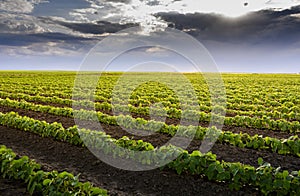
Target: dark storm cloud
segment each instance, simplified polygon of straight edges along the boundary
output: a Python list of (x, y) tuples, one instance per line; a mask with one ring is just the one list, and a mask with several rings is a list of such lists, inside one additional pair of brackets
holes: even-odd
[(137, 26), (133, 24), (123, 24), (113, 23), (105, 21), (97, 21), (96, 24), (92, 23), (85, 23), (81, 22), (81, 23), (72, 22), (68, 22), (64, 21), (54, 20), (50, 18), (42, 18), (40, 19), (44, 22), (50, 23), (48, 22), (53, 23), (69, 28), (70, 30), (86, 34), (95, 34), (97, 35), (107, 33), (115, 33), (123, 29), (125, 29), (130, 27)]
[(75, 43), (87, 41), (91, 40), (91, 39), (80, 37), (73, 36), (60, 33), (49, 33), (29, 34), (16, 34), (4, 33), (0, 33), (0, 45), (13, 46), (26, 46), (35, 43), (59, 42), (70, 43)]
[(98, 21), (97, 24), (85, 23), (73, 23), (63, 22), (59, 22), (59, 24), (68, 28), (74, 31), (81, 32), (79, 33), (97, 34), (110, 33), (114, 33), (126, 28), (128, 28), (134, 26), (133, 24), (123, 25), (116, 23), (112, 23), (105, 21)]
[(263, 10), (250, 13), (242, 17), (236, 18), (230, 18), (220, 15), (199, 13), (189, 14), (167, 13), (161, 13), (157, 15), (166, 21), (170, 23), (170, 26), (174, 26), (178, 29), (183, 30), (200, 39), (201, 40), (210, 40), (222, 42), (233, 43), (258, 44), (265, 43), (270, 43), (287, 44), (298, 41), (300, 40), (300, 18), (294, 15), (300, 13), (300, 6), (289, 9), (280, 11), (268, 10)]

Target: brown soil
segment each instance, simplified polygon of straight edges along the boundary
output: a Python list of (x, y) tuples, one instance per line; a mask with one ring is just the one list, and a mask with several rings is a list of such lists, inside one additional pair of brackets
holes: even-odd
[[(295, 135), (299, 135), (297, 136), (300, 137), (300, 134), (285, 132), (283, 132), (279, 130), (274, 130), (262, 129), (243, 127), (238, 127), (234, 126), (224, 125), (222, 128), (223, 131), (229, 131), (235, 133), (246, 133), (250, 135), (251, 136), (257, 135), (261, 135), (264, 137), (280, 138), (284, 138), (285, 139)], [(181, 124), (180, 119), (167, 117), (165, 121), (166, 124), (171, 125), (177, 125)], [(55, 107), (72, 107), (72, 106), (61, 104), (56, 103), (36, 102), (31, 102), (36, 104), (47, 105)], [(151, 120), (149, 115), (138, 114), (136, 113), (131, 113), (132, 117), (137, 118), (142, 118), (147, 120)], [(97, 110), (97, 111), (110, 115), (114, 115), (112, 111), (110, 110)], [(199, 125), (203, 127), (208, 127), (210, 123), (206, 122), (199, 122)], [(232, 117), (236, 116), (236, 114), (226, 113), (226, 117)], [(86, 109), (83, 107), (79, 107), (79, 109)]]
[[(264, 137), (269, 137), (281, 139), (281, 138), (286, 139), (292, 136), (297, 135), (300, 139), (300, 134), (296, 134), (286, 132), (269, 130), (265, 129), (258, 129), (254, 128), (240, 127), (224, 125), (222, 128), (223, 131), (228, 131), (239, 134), (240, 133), (246, 133), (250, 135), (251, 136), (257, 135), (261, 135)], [(15, 111), (19, 113), (21, 115), (26, 115), (33, 118), (38, 114), (35, 113), (37, 112), (20, 109), (5, 107), (1, 106), (0, 111), (1, 112)], [(180, 124), (180, 119), (168, 118), (167, 117), (165, 123), (169, 125), (176, 125)], [(69, 127), (74, 125), (74, 121), (72, 120), (65, 120), (61, 123), (66, 127)], [(137, 114), (132, 114), (132, 117), (137, 118), (143, 118), (150, 121), (150, 117), (145, 115)], [(52, 115), (54, 119), (53, 123), (54, 122), (61, 122), (60, 118), (61, 119), (71, 119), (66, 117), (56, 116)], [(199, 122), (199, 125), (203, 127), (208, 127), (210, 123), (204, 122)], [(46, 120), (47, 118), (44, 119), (43, 115), (47, 117), (47, 114), (39, 113), (38, 116), (42, 120)], [(112, 112), (108, 112), (100, 111), (102, 112), (113, 116)], [(32, 117), (31, 113), (33, 113)]]
[[(235, 146), (228, 145), (216, 143), (212, 148), (212, 152), (217, 155), (218, 160), (223, 160), (229, 162), (239, 162), (255, 166), (258, 166), (257, 161), (258, 158), (261, 157), (267, 162), (271, 163), (275, 167), (280, 167), (287, 170), (300, 170), (300, 158), (298, 157), (281, 155), (267, 151), (260, 151), (251, 149), (235, 147)], [(158, 133), (153, 135), (147, 136), (142, 136), (132, 135), (124, 130), (118, 126), (114, 126), (103, 124), (101, 124), (102, 129), (109, 135), (117, 139), (126, 136), (137, 140), (141, 139), (145, 141), (149, 142), (156, 147), (161, 146), (167, 143), (171, 138), (169, 135), (163, 134)], [(12, 111), (15, 111), (22, 115), (28, 116), (38, 120), (43, 120), (49, 123), (57, 122), (61, 122), (65, 128), (69, 127), (74, 125), (74, 119), (70, 118), (56, 116), (45, 113), (31, 111), (17, 110), (13, 109)], [(187, 149), (190, 153), (194, 150), (198, 150), (201, 145), (201, 141), (197, 140), (193, 140)], [(83, 121), (84, 127), (87, 127), (93, 130), (99, 130), (99, 123), (92, 123), (89, 121)], [(10, 108), (0, 108), (0, 112), (7, 112), (12, 110)]]
[[(157, 169), (149, 171), (137, 172), (126, 171), (114, 168), (100, 161), (85, 148), (73, 146), (67, 143), (54, 141), (52, 138), (42, 138), (34, 134), (0, 126), (0, 143), (5, 145), (10, 148), (18, 154), (22, 156), (26, 155), (42, 164), (42, 170), (53, 170), (73, 172), (76, 175), (80, 173), (82, 181), (91, 181), (94, 185), (102, 187), (108, 190), (110, 195), (260, 195), (257, 191), (250, 187), (245, 187), (239, 191), (229, 191), (227, 184), (211, 182), (206, 179), (199, 176), (195, 176), (184, 174), (180, 176), (174, 172), (166, 170), (162, 171)], [(8, 191), (6, 193), (13, 195), (23, 195), (14, 192), (15, 190)], [(13, 184), (13, 188), (17, 188), (17, 184)]]
[(15, 180), (5, 179), (0, 176), (0, 195), (3, 196), (29, 196), (29, 194), (26, 190), (26, 184), (22, 182)]
[[(258, 193), (253, 189), (247, 186), (242, 190), (237, 192), (228, 190), (227, 185), (218, 183), (210, 182), (198, 176), (193, 176), (185, 174), (180, 176), (173, 171), (165, 171), (155, 170), (143, 172), (132, 172), (120, 170), (112, 167), (100, 161), (85, 148), (77, 147), (66, 143), (54, 141), (52, 138), (42, 138), (34, 134), (29, 133), (3, 127), (0, 127), (0, 144), (3, 144), (12, 149), (21, 156), (26, 155), (34, 159), (43, 165), (43, 170), (56, 170), (61, 171), (65, 170), (76, 174), (81, 173), (81, 179), (85, 181), (87, 180), (92, 182), (96, 185), (108, 189), (112, 195), (197, 195), (201, 194), (206, 195), (257, 195)], [(239, 162), (250, 165), (257, 166), (257, 159), (261, 156), (266, 162), (270, 162), (275, 167), (279, 167), (290, 170), (300, 170), (300, 159), (292, 156), (282, 156), (277, 154), (264, 151), (260, 151), (220, 144), (215, 144), (212, 149), (213, 153), (217, 154), (218, 160), (223, 160), (229, 162)], [(1, 107), (0, 112), (16, 111), (21, 115), (25, 115), (40, 120), (44, 120), (49, 123), (56, 122), (61, 122), (64, 127), (69, 127), (74, 125), (74, 119), (57, 116), (44, 113), (6, 108)], [(142, 139), (151, 143), (155, 146), (160, 146), (165, 144), (171, 138), (163, 134), (158, 134), (153, 136), (142, 137), (134, 136), (134, 139)], [(129, 136), (131, 135), (117, 126), (102, 125), (103, 129), (110, 135), (115, 138), (119, 138), (125, 135)], [(188, 148), (189, 151), (198, 150), (202, 142), (194, 140)], [(19, 183), (15, 184), (16, 188), (18, 190)], [(95, 126), (87, 122), (90, 126)], [(6, 191), (10, 194), (10, 190)]]

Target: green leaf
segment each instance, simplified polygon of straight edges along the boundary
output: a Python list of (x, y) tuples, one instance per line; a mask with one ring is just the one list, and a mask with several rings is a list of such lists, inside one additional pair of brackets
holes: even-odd
[(44, 187), (45, 186), (49, 186), (49, 185), (52, 181), (49, 179), (45, 179), (43, 182)]

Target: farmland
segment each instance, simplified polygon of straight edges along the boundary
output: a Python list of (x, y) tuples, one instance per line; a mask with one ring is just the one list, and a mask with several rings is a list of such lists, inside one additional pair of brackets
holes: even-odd
[[(225, 93), (214, 97), (210, 95), (211, 90), (205, 79), (200, 74), (188, 73), (183, 75), (189, 80), (193, 90), (180, 85), (181, 79), (177, 74), (167, 73), (153, 73), (154, 77), (160, 81), (169, 81), (164, 84), (156, 81), (144, 81), (151, 73), (129, 73), (122, 83), (118, 85), (123, 73), (109, 72), (102, 74), (92, 95), (84, 86), (91, 81), (82, 79), (82, 86), (76, 86), (76, 72), (33, 72), (1, 71), (0, 76), (0, 146), (1, 176), (0, 185), (4, 194), (26, 194), (39, 193), (48, 194), (52, 191), (64, 192), (94, 195), (100, 194), (119, 195), (169, 195), (173, 194), (192, 195), (259, 195), (263, 194), (300, 195), (300, 75), (293, 74), (222, 74)], [(165, 160), (173, 159), (169, 163), (153, 170), (136, 172), (119, 169), (99, 160), (89, 149), (96, 149), (116, 159), (127, 161), (139, 162), (140, 167), (158, 164), (153, 160), (158, 160), (163, 152)], [(217, 140), (208, 153), (201, 153), (199, 149), (206, 135), (211, 132), (218, 133)], [(192, 136), (191, 143), (183, 150), (180, 142), (164, 145), (174, 137), (188, 138)], [(152, 158), (134, 156), (126, 151), (116, 150), (115, 145), (135, 151), (149, 152)], [(212, 118), (222, 122), (223, 126), (219, 128), (209, 126)], [(98, 78), (100, 74), (90, 73), (80, 73), (87, 78)], [(216, 100), (220, 105), (215, 106), (212, 100)], [(167, 84), (175, 84), (172, 90)], [(178, 156), (172, 159), (174, 151)], [(92, 134), (93, 140), (89, 140)]]

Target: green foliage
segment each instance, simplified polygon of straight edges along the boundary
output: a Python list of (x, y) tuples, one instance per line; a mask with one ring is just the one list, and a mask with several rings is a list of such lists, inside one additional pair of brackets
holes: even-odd
[[(208, 122), (212, 119), (218, 121), (224, 120), (225, 125), (232, 126), (257, 128), (266, 131), (270, 130), (296, 133), (300, 131), (300, 105), (299, 87), (300, 81), (298, 75), (268, 75), (222, 74), (226, 88), (226, 113), (229, 115), (225, 118), (218, 115), (225, 112), (225, 106), (214, 106), (204, 79), (195, 74), (185, 74), (195, 88), (198, 102), (180, 104), (172, 89), (154, 82), (146, 83), (151, 86), (143, 85), (133, 91), (128, 104), (122, 91), (131, 90), (133, 84), (130, 80), (117, 91), (114, 87), (122, 73), (104, 73), (95, 93), (91, 96), (88, 90), (77, 94), (72, 94), (75, 73), (37, 73), (0, 72), (0, 105), (8, 107), (47, 113), (59, 116), (71, 117), (75, 116), (83, 120), (92, 120), (111, 125), (120, 125), (133, 130), (137, 129), (150, 132), (154, 130), (173, 136), (177, 134), (184, 137), (191, 137), (195, 131), (195, 138), (201, 140), (208, 133), (219, 134), (218, 142), (245, 148), (250, 148), (260, 150), (267, 150), (284, 155), (292, 155), (300, 157), (300, 141), (297, 135), (286, 139), (280, 139), (256, 135), (252, 136), (244, 133), (237, 134), (229, 131), (223, 132), (214, 128), (169, 125), (165, 123), (122, 115), (112, 116), (106, 114), (115, 109), (119, 111), (129, 111), (136, 114), (149, 115), (151, 104), (159, 102), (165, 105), (163, 109), (154, 111), (159, 115), (167, 114), (171, 118), (181, 119), (183, 115), (187, 119), (198, 119), (203, 122)], [(178, 158), (171, 162), (166, 167), (176, 170), (178, 174), (188, 173), (203, 176), (210, 180), (229, 183), (230, 188), (237, 190), (246, 185), (256, 186), (264, 195), (299, 195), (299, 172), (295, 171), (290, 173), (273, 167), (259, 158), (259, 168), (237, 163), (218, 162), (212, 153), (205, 154), (195, 151), (191, 154), (181, 149), (171, 146), (160, 148), (155, 148), (149, 143), (124, 137), (117, 140), (102, 132), (80, 129), (76, 127), (64, 128), (58, 123), (49, 124), (26, 117), (22, 117), (14, 113), (0, 114), (0, 124), (39, 134), (44, 137), (52, 137), (60, 141), (66, 141), (76, 145), (83, 145), (82, 139), (88, 142), (88, 145), (115, 156), (136, 160), (144, 164), (155, 164), (155, 160), (171, 159), (175, 153), (179, 154)], [(29, 190), (42, 191), (41, 186), (53, 186), (52, 191), (56, 196), (63, 190), (59, 188), (63, 184), (61, 179), (65, 179), (67, 183), (76, 184), (76, 177), (66, 174), (51, 173), (47, 174), (37, 171), (29, 186)], [(12, 178), (26, 178), (32, 170), (25, 166), (32, 161), (25, 157), (18, 160), (12, 164), (13, 169), (23, 165), (24, 172), (10, 170), (4, 159), (1, 171)], [(175, 83), (177, 77), (170, 74), (159, 74), (160, 78), (168, 78)], [(112, 91), (118, 95), (115, 99), (116, 105), (112, 105)], [(133, 156), (135, 151), (146, 151), (145, 155)], [(145, 77), (146, 73), (130, 76), (138, 79)], [(186, 91), (179, 86), (175, 90), (181, 92)], [(225, 100), (223, 95), (214, 100)], [(71, 106), (83, 109), (74, 111)], [(213, 107), (216, 114), (210, 114)], [(102, 112), (92, 111), (93, 107)], [(7, 159), (15, 159), (7, 155)], [(52, 178), (44, 179), (45, 175)], [(188, 91), (187, 96), (193, 95)], [(58, 79), (57, 75), (64, 76)], [(187, 109), (183, 113), (182, 108)], [(89, 187), (88, 183), (83, 187)]]
[[(239, 190), (244, 184), (250, 184), (259, 187), (263, 194), (267, 194), (275, 191), (279, 191), (291, 193), (299, 193), (298, 187), (300, 187), (298, 183), (300, 183), (298, 174), (292, 177), (289, 177), (282, 179), (282, 175), (286, 175), (286, 171), (281, 172), (277, 169), (272, 168), (269, 164), (264, 164), (262, 159), (257, 160), (261, 166), (257, 169), (251, 166), (243, 165), (239, 163), (232, 163), (220, 162), (216, 160), (216, 155), (209, 153), (203, 154), (198, 151), (194, 151), (192, 154), (173, 146), (168, 146), (161, 148), (155, 148), (147, 142), (131, 140), (127, 137), (120, 138), (119, 140), (114, 139), (102, 132), (98, 132), (82, 129), (84, 130), (80, 130), (82, 141), (87, 138), (91, 139), (88, 144), (95, 148), (103, 150), (105, 153), (120, 157), (132, 159), (138, 161), (143, 164), (155, 164), (154, 160), (171, 160), (174, 154), (180, 155), (175, 160), (170, 162), (166, 167), (176, 170), (178, 174), (187, 173), (201, 175), (205, 175), (210, 180), (230, 183), (230, 188)], [(14, 124), (20, 129), (31, 131), (32, 127), (34, 132), (35, 130), (34, 126), (44, 125), (41, 131), (50, 129), (50, 131), (54, 136), (58, 136), (57, 131), (55, 128), (68, 135), (62, 137), (67, 139), (64, 141), (72, 142), (71, 135), (67, 134), (71, 133), (76, 136), (76, 127), (66, 130), (59, 124), (50, 124), (25, 117), (19, 117), (16, 113), (2, 114), (0, 112), (0, 121), (3, 125), (3, 122)], [(40, 190), (40, 185), (32, 182), (29, 186), (29, 190)], [(148, 151), (147, 156), (142, 155), (136, 156), (132, 153), (135, 151)], [(28, 176), (28, 173), (13, 173), (9, 176)], [(14, 156), (10, 155), (2, 155), (9, 160), (14, 159)], [(2, 163), (3, 169), (0, 171), (8, 173), (7, 167)], [(249, 138), (242, 135), (241, 134), (238, 140), (234, 139), (234, 141), (241, 141), (242, 138)], [(283, 141), (288, 145), (293, 144), (292, 140)], [(24, 157), (21, 162), (28, 163), (28, 158)], [(49, 180), (43, 181), (42, 184), (51, 184)], [(279, 185), (283, 183), (287, 184), (282, 188), (279, 189)], [(61, 181), (52, 181), (56, 185), (61, 183)], [(41, 179), (40, 174), (33, 178)], [(48, 174), (55, 178), (55, 173), (53, 174)], [(267, 142), (271, 143), (270, 137)], [(19, 161), (14, 164), (18, 165)], [(118, 146), (123, 148), (115, 148)], [(26, 171), (30, 171), (27, 167)]]
[[(195, 138), (201, 140), (208, 130), (207, 128), (188, 126), (190, 127), (182, 127), (171, 125), (166, 125), (165, 123), (152, 120), (148, 121), (141, 118), (134, 118), (130, 116), (125, 116), (121, 115), (117, 116), (112, 116), (99, 112), (84, 110), (73, 110), (70, 108), (58, 108), (50, 106), (35, 105), (35, 104), (24, 102), (19, 102), (7, 99), (2, 101), (0, 98), (0, 103), (10, 107), (27, 108), (36, 111), (48, 112), (48, 113), (67, 117), (75, 114), (76, 118), (84, 120), (91, 120), (96, 121), (98, 120), (102, 123), (113, 125), (119, 125), (128, 129), (137, 130), (142, 130), (150, 132), (153, 130), (173, 136), (177, 133), (182, 136), (190, 137), (195, 132)], [(263, 138), (257, 135), (253, 136), (250, 136), (246, 134), (237, 134), (230, 132), (222, 132), (217, 140), (222, 143), (228, 143), (235, 146), (257, 149), (265, 149), (285, 155), (288, 154), (299, 156), (300, 144), (299, 138), (296, 136), (292, 137), (287, 140), (272, 138)], [(59, 124), (52, 124), (50, 128), (41, 132), (42, 136), (50, 135), (60, 140), (70, 139), (75, 141), (71, 142), (76, 145), (83, 143), (79, 140), (79, 136), (73, 130), (73, 134), (64, 134), (63, 131), (58, 131), (62, 126)], [(294, 129), (298, 130), (300, 126), (300, 122), (292, 122), (274, 121), (266, 119), (264, 121), (255, 117), (253, 122), (258, 126), (262, 126), (262, 123), (269, 122), (271, 127), (281, 126), (282, 130)], [(242, 116), (237, 116), (233, 118), (231, 117), (225, 117), (225, 124), (232, 124), (238, 126), (246, 125), (251, 127), (252, 121), (250, 117)], [(36, 125), (36, 130), (40, 130), (44, 128)], [(9, 117), (5, 119), (8, 121), (13, 117)], [(14, 125), (15, 128), (19, 128), (19, 126)]]
[(65, 172), (58, 173), (57, 171), (45, 172), (42, 170), (40, 170), (41, 166), (32, 160), (25, 156), (18, 158), (12, 150), (8, 149), (4, 146), (0, 146), (0, 155), (1, 173), (3, 177), (16, 179), (24, 181), (27, 185), (27, 190), (31, 195), (35, 194), (50, 195), (56, 196), (57, 195), (67, 196), (76, 195), (95, 195), (107, 195), (107, 191), (98, 187), (94, 187), (91, 183), (87, 182), (79, 182), (79, 176), (73, 176), (71, 173)]

